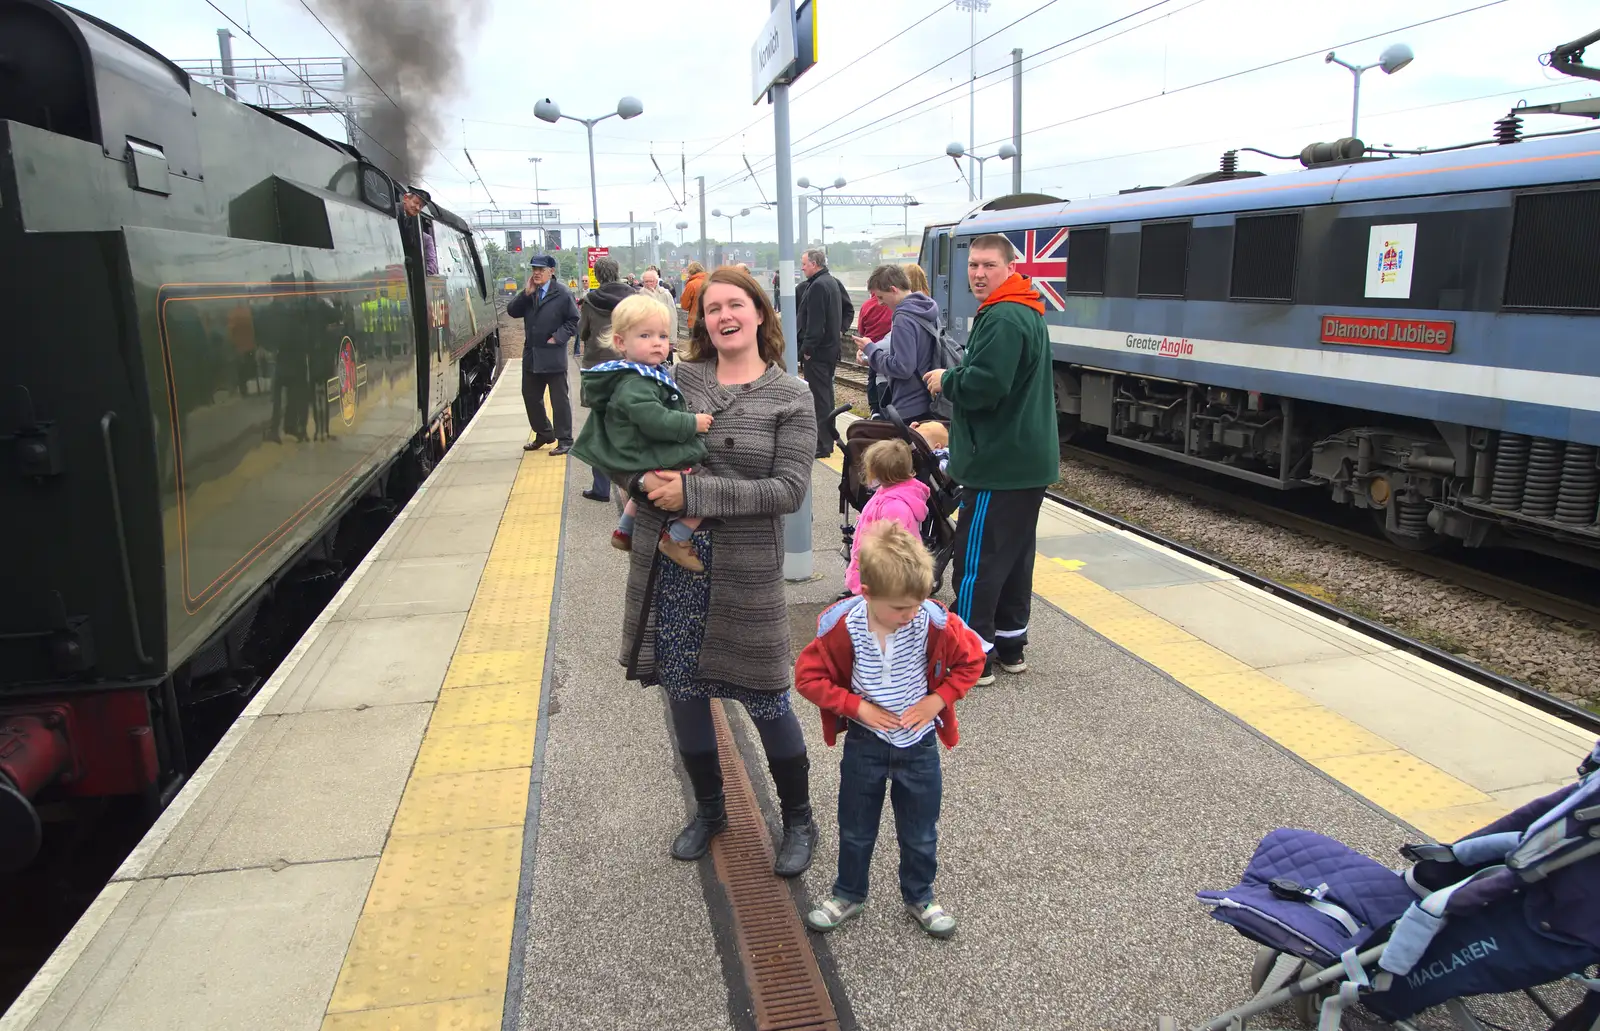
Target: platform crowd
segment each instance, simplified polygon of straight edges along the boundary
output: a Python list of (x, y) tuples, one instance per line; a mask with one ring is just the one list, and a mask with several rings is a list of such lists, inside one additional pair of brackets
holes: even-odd
[[(955, 703), (974, 687), (1025, 671), (1037, 519), (1045, 490), (1057, 477), (1058, 451), (1050, 351), (1040, 295), (1014, 268), (1016, 253), (1005, 235), (975, 238), (968, 250), (967, 277), (977, 308), (961, 348), (918, 266), (882, 265), (872, 272), (860, 318), (821, 250), (806, 251), (794, 306), (803, 382), (785, 373), (783, 330), (771, 299), (745, 268), (688, 266), (678, 302), (689, 332), (680, 360), (677, 316), (657, 268), (623, 282), (614, 259), (596, 261), (594, 286), (578, 302), (545, 255), (533, 257), (527, 285), (506, 310), (524, 321), (526, 338), (522, 385), (535, 451), (554, 442), (553, 456), (574, 453), (594, 470), (583, 498), (626, 503), (611, 541), (630, 555), (620, 659), (628, 678), (665, 689), (677, 748), (696, 799), (696, 813), (671, 846), (676, 859), (698, 860), (727, 823), (710, 701), (738, 699), (758, 729), (784, 822), (774, 873), (792, 878), (808, 868), (819, 836), (809, 798), (809, 756), (789, 695), (791, 683), (822, 712), (825, 742), (844, 737), (839, 804), (839, 871), (831, 895), (805, 917), (816, 931), (829, 931), (861, 911), (885, 792), (896, 814), (902, 900), (920, 928), (938, 938), (954, 933), (957, 921), (933, 899), (941, 779), (937, 746), (958, 743)], [(869, 406), (875, 419), (891, 411), (910, 432), (846, 455), (872, 493), (857, 526), (845, 592), (821, 617), (816, 638), (792, 666), (782, 568), (782, 517), (798, 509), (810, 484), (812, 460), (835, 449), (833, 375), (847, 343), (870, 372)], [(954, 515), (951, 608), (931, 599), (935, 579), (926, 521), (949, 517), (929, 496), (960, 497)], [(574, 441), (567, 375), (569, 347), (577, 353), (589, 420)], [(913, 461), (914, 441), (938, 457), (935, 467)]]

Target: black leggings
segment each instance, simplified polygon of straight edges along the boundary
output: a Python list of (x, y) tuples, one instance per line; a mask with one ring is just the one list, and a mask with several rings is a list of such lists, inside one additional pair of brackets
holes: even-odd
[[(688, 755), (711, 753), (717, 750), (708, 698), (697, 698), (682, 701), (669, 699), (669, 707), (681, 752)], [(805, 752), (805, 742), (796, 714), (790, 709), (781, 716), (767, 720), (752, 719), (761, 739), (768, 762), (792, 758)]]

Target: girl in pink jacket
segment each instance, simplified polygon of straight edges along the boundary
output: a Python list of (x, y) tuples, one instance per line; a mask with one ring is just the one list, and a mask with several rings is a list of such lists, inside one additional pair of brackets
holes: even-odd
[(883, 440), (870, 445), (862, 455), (863, 474), (867, 483), (876, 485), (875, 492), (862, 511), (853, 540), (851, 557), (846, 576), (846, 585), (851, 594), (860, 594), (859, 550), (864, 531), (875, 522), (889, 520), (899, 523), (915, 537), (921, 538), (921, 526), (928, 513), (929, 488), (915, 479), (911, 447), (903, 440)]

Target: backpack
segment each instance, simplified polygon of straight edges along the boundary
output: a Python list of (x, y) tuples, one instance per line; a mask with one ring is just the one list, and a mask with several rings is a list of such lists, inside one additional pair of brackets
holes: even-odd
[[(937, 369), (950, 369), (958, 367), (963, 363), (965, 354), (964, 346), (953, 337), (945, 323), (942, 312), (937, 324), (910, 311), (905, 313), (934, 337), (932, 364), (926, 369), (919, 370), (919, 375)], [(944, 393), (930, 394), (930, 409), (933, 415), (942, 420), (953, 419), (953, 406)]]

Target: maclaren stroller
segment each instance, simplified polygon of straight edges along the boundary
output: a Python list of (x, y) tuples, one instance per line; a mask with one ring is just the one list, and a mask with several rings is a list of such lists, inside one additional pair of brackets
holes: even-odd
[[(1414, 865), (1398, 873), (1329, 838), (1305, 830), (1277, 829), (1261, 840), (1237, 887), (1198, 893), (1215, 917), (1261, 945), (1250, 980), (1256, 997), (1202, 1026), (1208, 1031), (1243, 1028), (1247, 1019), (1287, 1002), (1320, 1031), (1337, 1031), (1343, 1011), (1358, 1001), (1367, 1011), (1405, 1031), (1417, 1029), (1409, 1018), (1441, 1003), (1462, 1031), (1482, 1031), (1499, 1026), (1475, 1015), (1462, 1000), (1468, 996), (1522, 992), (1542, 1011), (1552, 1031), (1600, 1031), (1600, 981), (1590, 969), (1600, 962), (1600, 749), (1597, 745), (1572, 785), (1530, 803), (1452, 845), (1407, 845), (1400, 851)], [(1565, 979), (1582, 998), (1564, 1014), (1556, 1012), (1534, 988)], [(1159, 1031), (1176, 1029), (1176, 1022), (1163, 1016)]]
[(851, 422), (841, 436), (838, 419), (851, 408), (845, 405), (835, 409), (830, 419), (832, 435), (843, 456), (844, 471), (840, 483), (840, 507), (843, 557), (850, 558), (856, 527), (852, 510), (859, 513), (875, 493), (866, 482), (862, 470), (862, 455), (871, 444), (887, 439), (902, 439), (911, 446), (915, 478), (929, 488), (928, 513), (921, 528), (921, 539), (934, 559), (934, 594), (941, 589), (945, 573), (954, 555), (956, 537), (955, 518), (960, 502), (960, 487), (941, 469), (939, 460), (926, 440), (902, 420), (892, 405), (885, 406), (882, 419), (861, 419)]

